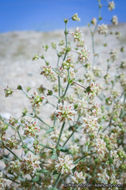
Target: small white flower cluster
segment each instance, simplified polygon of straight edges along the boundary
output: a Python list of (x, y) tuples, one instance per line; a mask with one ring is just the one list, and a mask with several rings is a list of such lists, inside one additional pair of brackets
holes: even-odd
[(52, 66), (43, 66), (42, 69), (41, 74), (45, 76), (48, 80), (55, 81), (56, 79), (55, 73), (53, 71), (51, 67)]
[(7, 185), (8, 181), (3, 177), (3, 173), (1, 171), (0, 174), (0, 190), (6, 189), (7, 187)]
[(75, 31), (73, 32), (72, 33), (73, 38), (74, 36), (74, 38), (75, 43), (76, 41), (80, 41), (81, 39), (81, 33), (79, 28), (77, 27)]
[(79, 18), (77, 13), (76, 13), (72, 16), (72, 20), (75, 21), (80, 21), (80, 18)]
[(62, 65), (64, 69), (68, 69), (67, 70), (71, 68), (73, 68), (73, 64), (71, 58), (67, 58), (67, 60), (65, 61), (63, 61)]
[(89, 71), (87, 71), (84, 75), (87, 81), (88, 82), (92, 82), (94, 80), (94, 76), (93, 72)]
[(92, 82), (87, 88), (86, 90), (90, 98), (91, 99), (92, 99), (97, 95), (98, 95), (99, 92), (101, 87), (99, 85), (94, 82)]
[(119, 157), (117, 153), (119, 152), (116, 150), (111, 150), (110, 152), (110, 156), (112, 160), (114, 165), (118, 168), (119, 168), (121, 163)]
[(78, 61), (80, 61), (82, 63), (87, 63), (88, 62), (89, 54), (86, 48), (81, 49), (78, 53), (79, 57), (78, 55)]
[(73, 105), (68, 105), (70, 106), (59, 104), (58, 106), (58, 110), (56, 110), (56, 116), (61, 120), (59, 121), (73, 120), (73, 116), (74, 117), (76, 113), (74, 109)]
[(110, 59), (113, 63), (117, 58), (117, 50), (112, 50), (110, 53)]
[(117, 16), (113, 16), (111, 21), (113, 25), (118, 25), (118, 17)]
[(32, 122), (28, 121), (25, 123), (24, 130), (24, 135), (27, 136), (33, 136), (37, 135), (38, 132), (39, 134), (40, 128), (37, 126), (39, 125), (35, 122), (34, 122), (30, 121)]
[(97, 21), (98, 20), (94, 17), (93, 19), (92, 17), (91, 24), (96, 25)]
[(106, 183), (107, 185), (109, 178), (110, 180), (110, 178), (107, 172), (107, 169), (102, 169), (100, 173), (99, 174), (98, 172), (96, 177), (98, 182), (102, 183)]
[(72, 179), (74, 183), (78, 184), (82, 183), (86, 183), (85, 176), (81, 170), (81, 172), (75, 171), (74, 174), (74, 176), (72, 176)]
[(95, 150), (98, 155), (99, 160), (100, 159), (104, 158), (105, 154), (107, 151), (106, 144), (103, 139), (99, 136), (97, 136), (97, 137), (94, 141), (93, 146), (94, 144), (94, 152)]
[(88, 111), (90, 115), (100, 117), (101, 115), (101, 109), (100, 105), (96, 104), (91, 104), (93, 105), (89, 106)]
[(102, 24), (98, 26), (98, 33), (102, 35), (106, 35), (108, 32), (108, 26), (106, 24)]
[(112, 1), (108, 3), (108, 8), (111, 12), (114, 8), (115, 10), (115, 5), (114, 1)]
[(61, 68), (60, 69), (59, 75), (62, 79), (63, 77), (64, 82), (66, 82), (68, 77), (68, 70), (70, 67), (69, 73), (70, 79), (73, 80), (74, 80), (75, 76), (75, 72), (73, 67), (74, 67), (73, 63), (63, 62), (64, 69), (63, 67)]
[(90, 115), (87, 116), (83, 118), (84, 124), (84, 132), (85, 132), (90, 135), (90, 134), (94, 134), (96, 137), (99, 127), (97, 120), (97, 118), (93, 116), (88, 116)]
[(69, 148), (71, 153), (74, 155), (78, 153), (79, 151), (79, 146), (76, 144), (70, 144)]
[(63, 156), (58, 158), (58, 162), (57, 160), (56, 163), (55, 167), (58, 172), (61, 172), (61, 174), (69, 174), (73, 171), (72, 170), (75, 166), (73, 163), (72, 157), (68, 155), (65, 155), (63, 158)]
[(11, 172), (16, 176), (18, 176), (18, 175), (20, 171), (21, 164), (19, 160), (14, 160), (16, 161), (12, 161), (9, 163), (8, 172), (8, 173), (12, 173)]
[(80, 112), (78, 113), (82, 115), (83, 113), (83, 115), (86, 114), (88, 105), (87, 102), (86, 98), (81, 98), (83, 99), (77, 99), (74, 101), (77, 106), (77, 111)]
[(35, 174), (37, 170), (41, 169), (40, 164), (39, 157), (34, 157), (30, 155), (28, 157), (24, 157), (21, 162), (21, 169), (24, 174), (32, 174), (30, 173)]

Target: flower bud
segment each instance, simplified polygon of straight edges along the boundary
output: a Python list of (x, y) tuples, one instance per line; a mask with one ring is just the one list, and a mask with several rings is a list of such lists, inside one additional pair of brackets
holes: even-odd
[(118, 17), (117, 16), (113, 16), (111, 21), (113, 25), (117, 25), (118, 23)]
[(110, 3), (109, 1), (108, 8), (111, 12), (114, 8), (115, 10), (115, 5), (114, 1), (111, 1)]
[(79, 18), (77, 13), (76, 13), (72, 16), (72, 20), (75, 21), (80, 21), (80, 18)]
[(92, 17), (91, 24), (96, 25), (97, 21), (95, 17), (93, 19)]

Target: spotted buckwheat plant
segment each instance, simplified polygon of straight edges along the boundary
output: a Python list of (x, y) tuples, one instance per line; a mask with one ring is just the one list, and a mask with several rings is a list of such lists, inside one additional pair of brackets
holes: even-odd
[[(107, 6), (111, 12), (115, 7), (114, 1), (104, 1), (105, 6), (103, 6), (102, 1), (98, 0), (98, 18), (92, 18), (88, 25), (91, 36), (91, 47), (86, 46), (85, 39), (86, 37), (80, 29), (68, 30), (69, 21), (79, 21), (80, 19), (77, 13), (69, 18), (64, 20), (65, 28), (64, 32), (65, 38), (58, 42), (52, 42), (50, 46), (48, 45), (43, 46), (43, 55), (35, 55), (33, 61), (40, 63), (40, 74), (44, 82), (38, 87), (36, 83), (36, 89), (24, 88), (22, 84), (15, 89), (8, 87), (4, 88), (5, 97), (12, 96), (15, 91), (19, 91), (24, 94), (31, 104), (31, 108), (24, 108), (21, 115), (17, 118), (11, 116), (8, 120), (0, 115), (0, 189), (17, 190), (55, 190), (64, 189), (73, 190), (72, 186), (64, 187), (67, 183), (76, 185), (73, 189), (83, 189), (78, 184), (90, 184), (88, 185), (100, 184), (111, 185), (111, 189), (117, 189), (116, 185), (120, 185), (120, 189), (125, 189), (124, 185), (126, 177), (126, 84), (126, 66), (124, 52), (124, 47), (110, 49), (107, 43), (108, 39), (114, 41), (115, 38), (119, 39), (120, 36), (118, 31), (111, 31), (112, 27), (107, 26), (102, 20), (101, 10)], [(95, 35), (99, 35), (99, 39), (103, 36), (101, 43), (101, 52), (97, 49), (95, 41)], [(47, 59), (50, 48), (56, 56), (57, 62), (52, 57), (52, 62)], [(114, 25), (118, 25), (118, 20), (117, 16), (111, 16), (110, 21)], [(123, 60), (118, 56), (123, 55)], [(44, 111), (48, 108), (48, 113)], [(95, 186), (91, 189), (97, 189)]]

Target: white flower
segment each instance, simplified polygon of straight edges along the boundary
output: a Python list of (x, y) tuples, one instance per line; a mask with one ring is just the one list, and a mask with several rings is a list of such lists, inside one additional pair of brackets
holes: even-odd
[(73, 163), (73, 161), (71, 157), (72, 156), (66, 155), (63, 157), (59, 157), (57, 163), (56, 161), (56, 165), (55, 166), (58, 172), (61, 172), (61, 174), (69, 174), (73, 171), (72, 170), (75, 166)]
[(81, 39), (81, 33), (79, 28), (77, 27), (75, 31), (73, 33), (72, 31), (73, 38), (74, 36), (74, 41), (80, 41)]
[(99, 25), (98, 28), (98, 33), (104, 35), (106, 35), (108, 33), (108, 29), (107, 25), (103, 24), (101, 25)]
[(100, 172), (102, 173), (97, 173), (97, 177), (96, 175), (97, 180), (101, 183), (106, 183), (107, 184), (109, 179), (110, 179), (109, 175), (107, 173), (107, 169), (105, 169)]
[(73, 154), (75, 154), (79, 152), (79, 146), (76, 144), (71, 144), (69, 148), (70, 148), (70, 152)]
[(111, 1), (110, 3), (109, 1), (108, 8), (111, 12), (114, 8), (115, 10), (115, 5), (114, 1)]
[(79, 18), (77, 13), (76, 13), (72, 16), (72, 20), (75, 21), (80, 21), (80, 18)]
[(117, 150), (111, 150), (110, 153), (110, 155), (113, 161), (113, 164), (118, 168), (119, 167), (121, 163), (120, 164), (120, 159), (117, 153)]
[(44, 75), (48, 80), (55, 81), (56, 79), (55, 73), (54, 72), (52, 68), (50, 67), (52, 66), (44, 66), (43, 65), (42, 70), (40, 74)]
[(117, 16), (113, 16), (111, 21), (113, 25), (117, 25), (118, 23), (118, 17)]
[(97, 120), (97, 118), (93, 116), (87, 116), (83, 118), (84, 124), (84, 132), (86, 132), (90, 135), (91, 134), (97, 135), (97, 134), (99, 127)]
[(106, 142), (105, 144), (104, 140), (99, 137), (98, 136), (95, 140), (95, 144), (94, 149), (97, 153), (99, 156), (99, 158), (103, 158), (107, 150), (106, 146)]
[(74, 107), (71, 105), (68, 106), (66, 105), (59, 104), (58, 109), (57, 111), (56, 109), (56, 115), (60, 120), (61, 121), (69, 120), (73, 120), (73, 116), (75, 116), (76, 112), (74, 111)]
[(79, 57), (78, 55), (78, 62), (79, 60), (82, 64), (83, 62), (86, 63), (88, 62), (89, 54), (88, 50), (85, 48), (81, 49), (78, 53)]
[(117, 58), (117, 51), (116, 50), (112, 50), (110, 53), (110, 58), (113, 63)]
[(94, 25), (96, 25), (97, 21), (98, 20), (94, 17), (93, 19), (92, 17), (91, 23)]
[(79, 183), (85, 183), (85, 175), (84, 177), (83, 172), (79, 172), (75, 171), (74, 174), (74, 176), (72, 176), (72, 180), (76, 183), (78, 184)]

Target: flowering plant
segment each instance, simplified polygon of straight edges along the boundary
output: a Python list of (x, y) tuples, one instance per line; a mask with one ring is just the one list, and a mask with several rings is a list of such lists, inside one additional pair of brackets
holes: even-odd
[[(124, 75), (125, 64), (118, 60), (115, 50), (111, 50), (104, 59), (104, 69), (98, 67), (98, 60), (102, 53), (98, 55), (95, 45), (95, 34), (104, 35), (105, 40), (111, 33), (111, 28), (104, 24), (99, 25), (102, 19), (101, 14), (102, 3), (98, 0), (99, 10), (98, 20), (94, 17), (88, 26), (91, 34), (92, 44), (92, 52), (89, 51), (85, 45), (82, 33), (78, 28), (74, 32), (68, 31), (67, 26), (70, 20), (79, 21), (78, 14), (74, 14), (70, 19), (64, 19), (65, 27), (65, 41), (63, 40), (58, 43), (52, 43), (51, 46), (57, 57), (57, 64), (48, 62), (44, 55), (38, 55), (33, 58), (34, 61), (42, 61), (42, 67), (40, 73), (45, 79), (51, 83), (50, 88), (43, 84), (33, 92), (30, 88), (24, 89), (22, 85), (17, 86), (17, 90), (23, 92), (30, 102), (32, 111), (25, 109), (22, 111), (22, 115), (18, 118), (11, 117), (8, 120), (0, 115), (0, 157), (1, 161), (4, 165), (0, 172), (0, 189), (47, 189), (52, 190), (65, 189), (64, 184), (69, 183), (73, 183), (78, 184), (82, 183), (95, 184), (99, 183), (112, 184), (123, 184), (126, 176), (126, 146), (125, 142), (126, 116), (126, 81)], [(47, 121), (43, 119), (44, 109), (41, 113), (41, 108), (50, 105), (47, 117)], [(13, 94), (14, 90), (8, 87), (5, 90), (5, 96), (7, 97)], [(107, 4), (110, 11), (115, 8), (115, 3), (112, 1)], [(111, 20), (113, 24), (117, 24), (118, 20), (115, 15)], [(44, 47), (45, 54), (48, 53), (48, 46)], [(118, 70), (117, 74), (113, 76), (114, 70)], [(119, 53), (124, 53), (121, 48)], [(116, 32), (115, 37), (119, 37)], [(67, 187), (67, 189), (72, 189), (72, 187)], [(113, 189), (117, 189), (115, 186)]]

